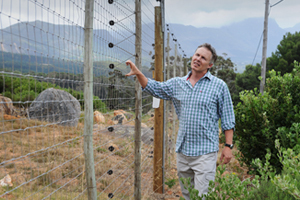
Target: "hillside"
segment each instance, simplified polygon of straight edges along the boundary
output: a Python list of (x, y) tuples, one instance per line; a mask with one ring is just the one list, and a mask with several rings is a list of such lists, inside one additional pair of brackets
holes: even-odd
[[(188, 57), (192, 56), (197, 46), (205, 42), (211, 43), (216, 49), (219, 55), (226, 53), (237, 66), (238, 72), (242, 72), (246, 64), (259, 63), (261, 60), (262, 48), (262, 42), (258, 45), (262, 35), (264, 18), (251, 18), (243, 21), (219, 28), (211, 28), (187, 26), (180, 24), (170, 24), (170, 29)], [(17, 54), (36, 55), (50, 58), (70, 60), (83, 60), (83, 28), (78, 26), (62, 25), (57, 25), (39, 21), (16, 24), (1, 30), (2, 51)], [(107, 46), (109, 42), (119, 45), (115, 53), (117, 57), (114, 60), (122, 61), (133, 55), (128, 52), (134, 52), (134, 38), (129, 35), (132, 33), (121, 32), (116, 34), (112, 34), (106, 30), (96, 29), (94, 32), (94, 51), (97, 55), (94, 61), (101, 61), (108, 58), (103, 53), (109, 50)], [(274, 19), (269, 19), (268, 40), (267, 57), (276, 50), (277, 46), (282, 39), (285, 33), (290, 32), (300, 31), (300, 23), (293, 27), (285, 29), (280, 28)], [(143, 65), (149, 66), (150, 55), (153, 50), (152, 44), (154, 43), (154, 24), (144, 24), (142, 28), (143, 32), (142, 44), (143, 56), (147, 59), (142, 59)], [(128, 40), (122, 41), (129, 36)], [(257, 55), (255, 56), (257, 50)]]

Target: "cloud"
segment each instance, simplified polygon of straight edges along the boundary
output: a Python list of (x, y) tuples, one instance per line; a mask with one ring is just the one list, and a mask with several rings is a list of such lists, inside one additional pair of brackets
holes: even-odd
[[(166, 0), (166, 18), (168, 21), (168, 23), (175, 23), (188, 25), (192, 25), (196, 27), (219, 27), (244, 20), (244, 19), (258, 17), (264, 17), (265, 7), (265, 0), (249, 0), (245, 1), (239, 0), (212, 0), (208, 1), (190, 0), (186, 1), (178, 0)], [(270, 17), (276, 20), (279, 25), (283, 28), (294, 26), (295, 24), (300, 23), (300, 18), (298, 13), (300, 9), (300, 0), (286, 0), (275, 6), (271, 10)], [(279, 1), (270, 0), (270, 5), (272, 5)]]

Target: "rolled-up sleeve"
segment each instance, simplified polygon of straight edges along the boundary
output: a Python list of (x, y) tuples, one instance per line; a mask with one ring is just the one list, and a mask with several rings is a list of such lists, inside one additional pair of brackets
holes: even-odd
[(160, 82), (150, 79), (148, 79), (148, 81), (147, 86), (143, 89), (141, 90), (148, 93), (157, 98), (163, 99), (166, 100), (171, 100), (173, 95), (173, 90), (174, 86), (173, 85), (174, 79), (171, 79), (165, 82)]

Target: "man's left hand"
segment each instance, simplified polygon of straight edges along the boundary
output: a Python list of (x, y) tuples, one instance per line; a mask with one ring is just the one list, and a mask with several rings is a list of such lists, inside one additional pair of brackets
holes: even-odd
[(230, 148), (226, 147), (225, 147), (222, 152), (220, 159), (220, 161), (222, 164), (226, 164), (230, 162), (231, 158), (233, 157), (232, 152), (232, 150)]

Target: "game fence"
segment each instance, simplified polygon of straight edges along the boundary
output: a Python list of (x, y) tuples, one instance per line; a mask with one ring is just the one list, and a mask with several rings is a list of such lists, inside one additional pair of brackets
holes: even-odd
[[(1, 44), (0, 61), (0, 170), (0, 199), (88, 199), (87, 190), (84, 147), (85, 102), (84, 90), (86, 81), (84, 77), (85, 19), (85, 0), (0, 0), (0, 40)], [(93, 97), (93, 106), (94, 118), (92, 135), (97, 199), (134, 199), (134, 151), (135, 119), (135, 78), (125, 76), (130, 70), (125, 61), (135, 59), (135, 1), (115, 0), (95, 0), (93, 20), (93, 46), (92, 50), (93, 66)], [(154, 193), (152, 189), (153, 169), (153, 139), (154, 111), (152, 107), (152, 97), (146, 93), (142, 93), (141, 152), (141, 191), (144, 199)], [(142, 64), (141, 69), (146, 76), (151, 78), (154, 61), (154, 8), (156, 1), (141, 1), (142, 37)]]

